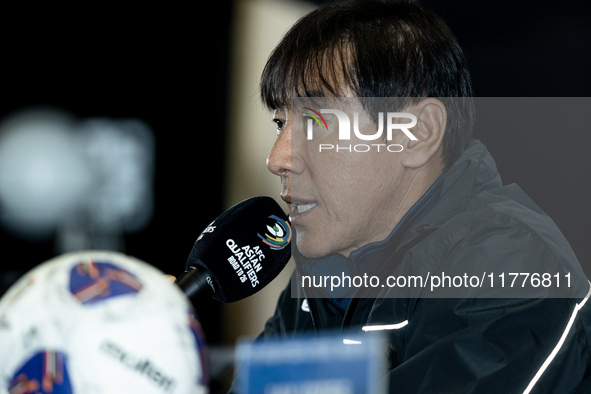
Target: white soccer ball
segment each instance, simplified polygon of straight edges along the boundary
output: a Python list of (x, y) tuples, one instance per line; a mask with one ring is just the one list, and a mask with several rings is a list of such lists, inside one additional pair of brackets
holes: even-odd
[(183, 394), (206, 393), (208, 381), (206, 350), (203, 334), (189, 302), (178, 287), (167, 280), (162, 272), (140, 260), (116, 252), (87, 251), (66, 254), (50, 260), (34, 268), (13, 285), (0, 300), (0, 394), (50, 393), (55, 394), (129, 394), (133, 393), (152, 394)]

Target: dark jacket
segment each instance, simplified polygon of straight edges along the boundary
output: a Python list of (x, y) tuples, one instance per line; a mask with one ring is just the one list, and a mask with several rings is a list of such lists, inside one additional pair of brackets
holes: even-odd
[[(349, 267), (363, 267), (364, 260), (381, 261), (374, 274), (384, 279), (388, 276), (421, 276), (474, 274), (483, 279), (495, 278), (494, 285), (483, 288), (456, 288), (450, 293), (433, 293), (428, 286), (407, 288), (386, 287), (378, 289), (359, 288), (345, 309), (331, 297), (320, 297), (319, 289), (300, 287), (299, 277), (306, 274), (306, 260), (295, 254), (297, 268), (288, 287), (281, 295), (274, 315), (268, 321), (260, 338), (287, 337), (308, 331), (320, 331), (336, 329), (357, 330), (368, 326), (389, 325), (387, 357), (389, 364), (387, 379), (392, 393), (520, 393), (530, 389), (534, 393), (556, 393), (591, 392), (591, 382), (584, 381), (590, 373), (591, 357), (589, 342), (591, 330), (591, 303), (586, 304), (590, 286), (572, 250), (552, 220), (515, 185), (503, 186), (492, 157), (481, 143), (474, 140), (467, 150), (445, 174), (436, 202), (393, 239), (367, 246), (351, 254), (347, 263)], [(526, 282), (532, 293), (520, 293), (522, 281), (528, 273)], [(531, 281), (535, 272), (539, 280), (545, 272), (546, 283)], [(561, 279), (561, 288), (556, 288), (555, 278)]]

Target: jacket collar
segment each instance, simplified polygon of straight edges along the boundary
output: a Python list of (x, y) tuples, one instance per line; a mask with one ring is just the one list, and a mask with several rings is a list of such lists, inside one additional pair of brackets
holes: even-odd
[(464, 211), (475, 195), (483, 191), (497, 188), (502, 186), (502, 181), (493, 158), (484, 145), (479, 140), (472, 139), (466, 150), (449, 169), (446, 174), (441, 190), (440, 198), (436, 205), (423, 216), (420, 225), (432, 225), (448, 219), (458, 213)]

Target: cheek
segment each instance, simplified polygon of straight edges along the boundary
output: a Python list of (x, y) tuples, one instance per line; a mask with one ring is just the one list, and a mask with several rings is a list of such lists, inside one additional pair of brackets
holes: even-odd
[(315, 185), (322, 195), (330, 209), (337, 210), (344, 212), (358, 210), (369, 202), (383, 194), (383, 190), (389, 187), (390, 171), (375, 160), (375, 156), (367, 154), (356, 154), (340, 153), (325, 157), (330, 159), (317, 162), (313, 172)]
[(351, 166), (339, 175), (341, 192), (338, 200), (342, 206), (349, 207), (352, 215), (358, 212), (365, 212), (364, 215), (370, 215), (383, 209), (389, 207), (396, 198), (400, 190), (398, 183), (400, 179), (400, 170), (394, 166), (390, 161), (384, 160), (375, 160), (380, 158), (372, 157), (368, 156), (365, 160), (360, 160), (356, 162), (350, 162)]

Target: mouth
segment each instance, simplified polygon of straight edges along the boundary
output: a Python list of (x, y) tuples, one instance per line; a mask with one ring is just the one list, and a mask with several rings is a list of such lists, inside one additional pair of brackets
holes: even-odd
[(293, 199), (289, 196), (285, 196), (284, 200), (290, 207), (290, 220), (293, 221), (299, 216), (315, 208), (318, 204), (312, 201), (304, 201)]
[(302, 214), (308, 211), (317, 206), (317, 203), (313, 202), (292, 202), (291, 205), (291, 211), (293, 216), (294, 212), (297, 214)]

